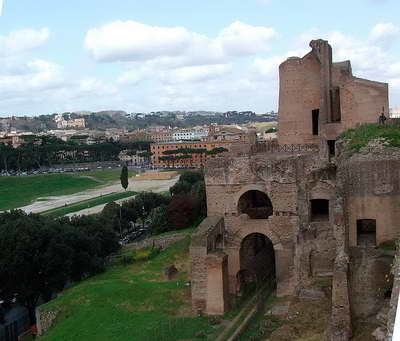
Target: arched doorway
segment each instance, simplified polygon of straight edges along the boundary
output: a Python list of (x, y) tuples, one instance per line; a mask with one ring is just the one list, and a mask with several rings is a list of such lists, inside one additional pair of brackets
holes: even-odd
[(268, 196), (264, 193), (260, 191), (256, 190), (251, 190), (244, 193), (240, 198), (238, 202), (238, 210), (239, 214), (245, 213), (252, 219), (266, 219), (273, 214), (273, 208), (272, 203)]
[(237, 274), (237, 281), (238, 285), (237, 292), (241, 293), (258, 287), (271, 281), (273, 281), (273, 285), (275, 285), (276, 276), (275, 267), (275, 255), (273, 245), (270, 239), (263, 234), (259, 233), (252, 233), (245, 237), (241, 242), (240, 255), (240, 270)]

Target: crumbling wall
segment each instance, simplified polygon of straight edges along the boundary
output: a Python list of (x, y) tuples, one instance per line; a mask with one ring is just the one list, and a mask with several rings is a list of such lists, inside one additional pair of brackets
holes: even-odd
[(222, 217), (207, 217), (199, 226), (196, 232), (192, 236), (192, 241), (190, 246), (191, 268), (191, 275), (192, 307), (194, 313), (206, 312), (207, 308), (207, 286), (208, 278), (207, 257), (211, 252), (215, 251), (217, 246), (216, 242), (220, 235), (224, 239), (224, 222)]
[(398, 305), (400, 290), (400, 244), (398, 246), (392, 269), (392, 274), (394, 275), (394, 279), (391, 298), (390, 301), (390, 309), (388, 313), (387, 320), (387, 341), (396, 341), (391, 338), (393, 337), (394, 325), (398, 309)]
[(386, 291), (390, 290), (389, 286), (391, 283), (386, 281), (389, 279), (393, 257), (385, 254), (383, 250), (373, 248), (353, 247), (350, 250), (350, 285), (351, 309), (353, 318), (365, 318), (376, 314), (382, 308), (384, 301)]
[(343, 178), (346, 194), (346, 208), (349, 231), (349, 245), (354, 247), (358, 245), (357, 236), (357, 219), (376, 219), (376, 244), (378, 245), (384, 242), (396, 239), (400, 232), (400, 226), (398, 222), (400, 221), (400, 190), (400, 151), (390, 150), (375, 151), (370, 152), (366, 151), (352, 155), (344, 154), (342, 157), (343, 161), (340, 166), (343, 168), (344, 180)]

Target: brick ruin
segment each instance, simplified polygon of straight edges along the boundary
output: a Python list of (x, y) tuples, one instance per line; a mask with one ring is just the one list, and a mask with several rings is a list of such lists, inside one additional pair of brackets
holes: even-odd
[(386, 283), (385, 274), (389, 273), (392, 259), (375, 246), (398, 238), (400, 215), (400, 153), (394, 151), (348, 154), (340, 143), (333, 143), (341, 132), (362, 123), (375, 123), (383, 107), (388, 109), (388, 84), (359, 79), (352, 75), (350, 62), (332, 63), (332, 49), (326, 40), (311, 41), (312, 51), (302, 58), (290, 58), (280, 65), (279, 131), (278, 144), (239, 144), (232, 146), (230, 155), (209, 160), (205, 171), (207, 196), (208, 216), (193, 236), (190, 250), (192, 262), (192, 306), (195, 313), (222, 314), (229, 310), (233, 297), (237, 296), (247, 282), (275, 280), (277, 296), (296, 296), (303, 289), (312, 287), (317, 278), (332, 278), (332, 312), (330, 340), (349, 340), (352, 333), (351, 318), (375, 315), (382, 307)]

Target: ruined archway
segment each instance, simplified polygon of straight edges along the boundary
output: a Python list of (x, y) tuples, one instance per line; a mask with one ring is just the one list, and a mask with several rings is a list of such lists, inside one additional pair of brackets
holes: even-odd
[(244, 213), (248, 215), (252, 219), (266, 219), (273, 214), (273, 208), (272, 203), (268, 196), (264, 193), (260, 191), (256, 190), (249, 190), (243, 194), (239, 199), (238, 204), (238, 211), (240, 215)]
[(236, 276), (238, 288), (237, 287), (237, 292), (242, 292), (242, 291), (258, 287), (271, 281), (273, 281), (273, 285), (275, 285), (276, 276), (275, 265), (275, 254), (273, 244), (271, 240), (263, 234), (259, 233), (251, 233), (242, 240), (239, 254), (240, 258), (240, 269)]

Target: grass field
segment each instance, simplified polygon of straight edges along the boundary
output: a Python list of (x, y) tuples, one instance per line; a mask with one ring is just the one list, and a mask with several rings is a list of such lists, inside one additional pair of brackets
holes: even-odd
[[(189, 237), (169, 248), (149, 261), (123, 266), (112, 266), (107, 272), (86, 280), (67, 290), (57, 299), (41, 307), (41, 311), (48, 311), (59, 312), (55, 324), (41, 340), (46, 341), (84, 341), (88, 340), (105, 341), (114, 341), (185, 340), (200, 340), (198, 333), (202, 332), (208, 335), (213, 335), (219, 330), (211, 326), (208, 317), (195, 317), (191, 316), (190, 295), (190, 287), (185, 285), (188, 278), (189, 266), (189, 256), (188, 249), (190, 241)], [(169, 264), (175, 264), (180, 271), (177, 279), (169, 281), (164, 279), (163, 272), (164, 267)]]
[[(92, 177), (101, 182), (105, 182), (105, 183), (119, 180), (120, 179), (121, 169), (105, 169), (103, 170), (97, 170), (80, 173), (74, 173), (78, 176), (87, 176)], [(130, 177), (136, 175), (136, 171), (129, 169), (129, 175)]]
[[(115, 170), (99, 170), (87, 172), (66, 174), (49, 174), (13, 177), (0, 177), (0, 211), (21, 207), (29, 204), (38, 198), (48, 196), (56, 196), (72, 194), (96, 187), (119, 179), (120, 173), (120, 169)], [(135, 171), (129, 170), (129, 176), (135, 175)]]
[(43, 215), (53, 217), (60, 217), (65, 215), (71, 213), (77, 212), (85, 209), (94, 207), (99, 205), (106, 204), (110, 202), (134, 196), (137, 192), (129, 191), (125, 191), (127, 192), (114, 193), (82, 201), (77, 202), (64, 207), (57, 208), (42, 212), (40, 213)]
[(369, 142), (376, 139), (381, 138), (385, 139), (387, 141), (387, 145), (391, 147), (400, 147), (400, 126), (396, 125), (389, 125), (365, 124), (360, 126), (355, 129), (350, 129), (343, 133), (338, 139), (345, 139), (348, 143), (346, 147), (348, 151), (358, 151), (362, 148), (368, 145)]

